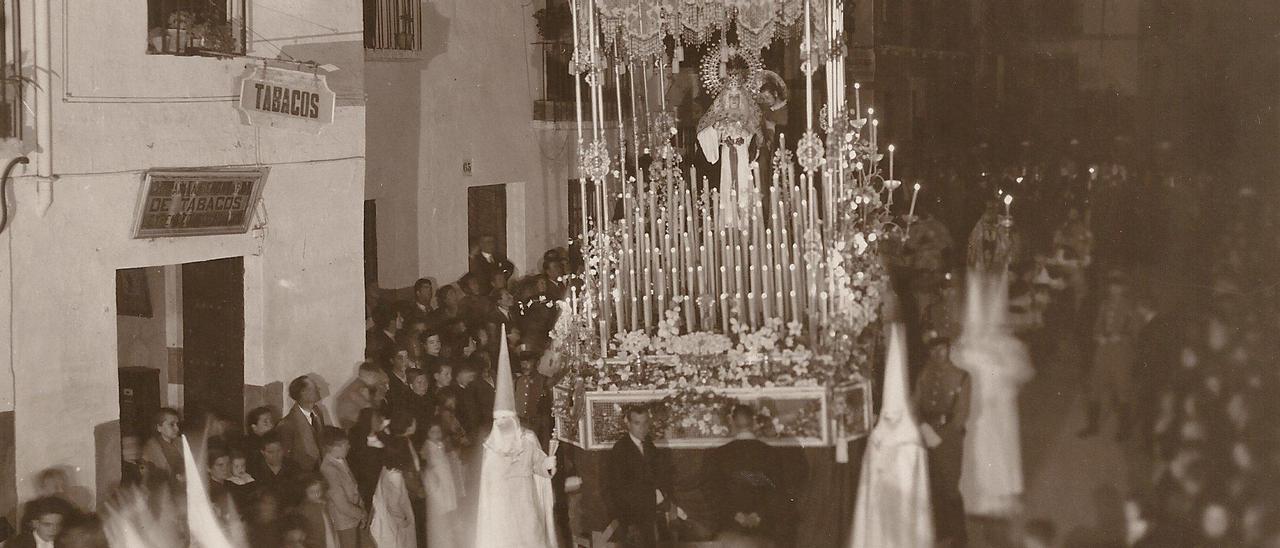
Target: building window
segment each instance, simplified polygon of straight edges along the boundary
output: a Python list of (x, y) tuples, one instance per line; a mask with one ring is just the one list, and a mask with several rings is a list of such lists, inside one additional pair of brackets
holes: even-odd
[(4, 69), (3, 79), (0, 83), (0, 139), (22, 138), (22, 95), (25, 83), (32, 82), (21, 64), (19, 27), (17, 13), (17, 2), (13, 0), (0, 1), (0, 59), (3, 59)]
[(148, 31), (147, 52), (153, 54), (184, 55), (212, 55), (217, 56), (245, 54), (248, 31), (245, 24), (246, 0), (148, 0)]
[(421, 25), (422, 13), (420, 0), (364, 0), (364, 30), (365, 48), (372, 50), (421, 51), (422, 39)]

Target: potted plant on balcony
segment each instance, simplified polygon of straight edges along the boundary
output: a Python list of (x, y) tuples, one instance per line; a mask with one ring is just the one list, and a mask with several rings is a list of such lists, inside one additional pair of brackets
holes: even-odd
[(190, 10), (176, 10), (168, 14), (165, 28), (154, 28), (149, 33), (149, 47), (157, 53), (177, 53), (184, 52), (190, 44), (191, 38), (191, 29), (196, 25), (196, 17)]
[(232, 28), (232, 23), (228, 21), (214, 21), (198, 22), (190, 28), (190, 48), (206, 52), (227, 53), (233, 53), (236, 48), (236, 42)]

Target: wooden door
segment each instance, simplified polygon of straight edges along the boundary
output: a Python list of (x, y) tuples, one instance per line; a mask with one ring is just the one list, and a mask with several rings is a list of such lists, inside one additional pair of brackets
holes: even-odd
[(182, 265), (184, 417), (188, 423), (200, 424), (207, 413), (216, 413), (238, 424), (244, 415), (243, 393), (244, 375), (244, 267), (242, 258), (236, 257)]
[(469, 244), (477, 243), (482, 236), (493, 236), (497, 242), (497, 249), (501, 255), (506, 256), (507, 252), (507, 237), (506, 224), (507, 218), (505, 185), (495, 185), (476, 186), (468, 188), (468, 236)]
[(374, 200), (364, 200), (364, 278), (366, 283), (378, 281), (378, 262), (377, 219), (376, 204)]

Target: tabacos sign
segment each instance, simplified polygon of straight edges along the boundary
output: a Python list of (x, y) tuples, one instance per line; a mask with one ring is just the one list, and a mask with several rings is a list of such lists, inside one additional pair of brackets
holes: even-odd
[(241, 78), (238, 108), (247, 124), (312, 132), (316, 132), (333, 122), (336, 96), (327, 85), (326, 77), (320, 74), (269, 67), (251, 66)]

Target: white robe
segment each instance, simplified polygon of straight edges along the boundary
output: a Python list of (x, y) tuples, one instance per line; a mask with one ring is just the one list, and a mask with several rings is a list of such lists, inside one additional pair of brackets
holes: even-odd
[(489, 439), (485, 442), (479, 491), (479, 506), (476, 524), (475, 548), (556, 548), (558, 544), (556, 539), (553, 511), (553, 494), (550, 478), (544, 464), (547, 456), (533, 432), (521, 428), (512, 434), (517, 436), (502, 443), (501, 429), (496, 426)]
[[(725, 136), (714, 126), (710, 126), (697, 133), (698, 141), (708, 162), (713, 164), (720, 163), (720, 201), (725, 227), (745, 227), (745, 216), (749, 215), (757, 195), (751, 164), (749, 145), (753, 136), (745, 131), (735, 130), (728, 131), (727, 137), (742, 139), (742, 144), (729, 144), (722, 141)], [(743, 224), (739, 226), (739, 217), (743, 217)]]
[(457, 523), (459, 518), (455, 512), (458, 508), (461, 473), (456, 457), (450, 454), (441, 443), (429, 441), (425, 444), (427, 465), (423, 478), (424, 487), (427, 495), (427, 521), (425, 533), (428, 539), (428, 548), (451, 548), (459, 545)]
[(868, 439), (867, 450), (862, 460), (862, 467), (857, 496), (851, 546), (855, 548), (906, 548), (929, 547), (934, 544), (934, 528), (928, 480), (927, 453), (915, 418), (908, 402), (903, 328), (893, 323), (890, 327), (889, 350), (881, 415)]
[(416, 548), (417, 544), (416, 538), (415, 519), (403, 475), (400, 471), (392, 469), (383, 469), (373, 499), (373, 512), (370, 528), (370, 533), (378, 548)]
[(960, 486), (967, 513), (981, 516), (1004, 517), (1014, 514), (1020, 508), (1020, 497), (1024, 490), (1019, 427), (1018, 394), (1021, 386), (1034, 375), (1025, 346), (1013, 336), (994, 333), (970, 339), (962, 338), (955, 356), (955, 363), (970, 374), (972, 390), (970, 412), (967, 423)]

